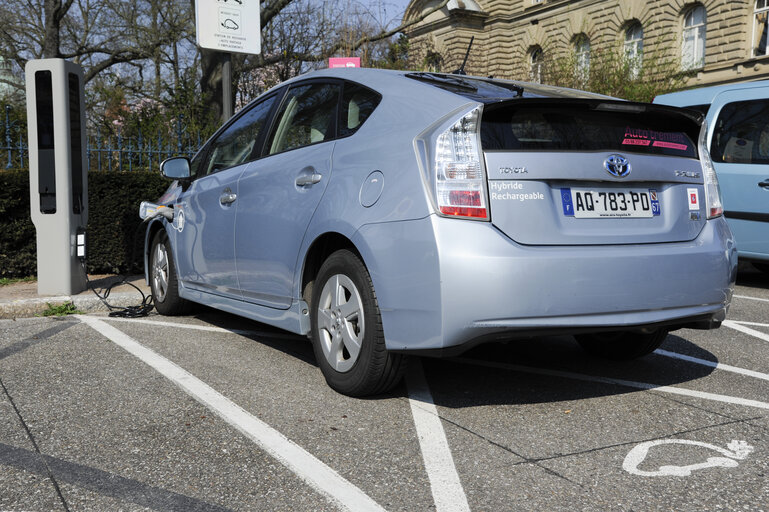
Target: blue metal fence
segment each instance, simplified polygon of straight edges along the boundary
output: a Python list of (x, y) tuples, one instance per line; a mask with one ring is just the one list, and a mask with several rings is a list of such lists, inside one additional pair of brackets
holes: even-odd
[[(205, 141), (200, 132), (189, 133), (181, 115), (175, 122), (173, 135), (169, 136), (158, 133), (148, 137), (139, 130), (136, 137), (124, 138), (120, 134), (104, 136), (99, 130), (88, 135), (86, 151), (89, 169), (99, 171), (116, 171), (157, 170), (161, 161), (172, 156), (192, 156)], [(5, 154), (4, 165), (0, 167), (9, 170), (13, 169), (24, 170), (28, 169), (29, 152), (27, 142), (27, 125), (11, 120), (11, 107), (6, 105), (5, 110), (3, 145), (0, 146), (0, 155)]]

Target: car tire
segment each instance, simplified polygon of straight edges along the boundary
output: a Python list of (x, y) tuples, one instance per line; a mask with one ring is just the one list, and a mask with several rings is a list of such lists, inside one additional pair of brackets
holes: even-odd
[(635, 331), (626, 331), (586, 334), (576, 335), (575, 339), (584, 350), (592, 355), (613, 360), (628, 360), (638, 358), (651, 353), (660, 346), (667, 336), (668, 332), (663, 328), (650, 333)]
[(171, 246), (166, 232), (162, 229), (154, 236), (149, 256), (149, 278), (154, 307), (160, 314), (168, 316), (175, 316), (184, 314), (190, 310), (191, 304), (186, 300), (180, 297), (178, 291), (178, 281)]
[(340, 393), (356, 397), (383, 393), (391, 389), (400, 382), (406, 367), (406, 355), (389, 353), (386, 349), (380, 313), (372, 281), (366, 267), (358, 256), (349, 250), (339, 250), (330, 255), (321, 266), (312, 290), (311, 309), (312, 339), (316, 360), (329, 386)]

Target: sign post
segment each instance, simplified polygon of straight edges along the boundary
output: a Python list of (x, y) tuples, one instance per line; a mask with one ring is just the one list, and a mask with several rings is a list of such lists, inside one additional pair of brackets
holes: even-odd
[(257, 54), (261, 52), (260, 0), (196, 0), (196, 36), (198, 47), (215, 50), (228, 54), (223, 61), (223, 115), (227, 118), (232, 116), (231, 75), (230, 53), (238, 53)]

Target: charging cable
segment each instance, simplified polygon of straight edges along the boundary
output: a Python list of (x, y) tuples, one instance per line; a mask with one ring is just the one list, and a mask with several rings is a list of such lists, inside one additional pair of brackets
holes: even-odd
[[(85, 254), (85, 231), (78, 230), (78, 256), (86, 276), (87, 286), (100, 300), (108, 308), (110, 317), (134, 318), (147, 316), (153, 310), (152, 295), (145, 295), (141, 289), (127, 280), (127, 276), (120, 276), (120, 280), (114, 282), (99, 293), (88, 277)], [(142, 202), (140, 208), (140, 217), (143, 219), (134, 234), (132, 248), (132, 257), (128, 268), (133, 268), (136, 258), (136, 243), (138, 235), (149, 221), (159, 216), (166, 218), (169, 222), (173, 222), (173, 207), (153, 204), (154, 203)], [(123, 307), (109, 304), (108, 298), (113, 288), (124, 284), (132, 287), (138, 291), (143, 298), (139, 305)]]

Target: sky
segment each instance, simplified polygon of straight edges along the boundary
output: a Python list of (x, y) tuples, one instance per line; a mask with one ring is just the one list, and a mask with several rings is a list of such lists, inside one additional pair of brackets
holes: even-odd
[(410, 2), (410, 0), (381, 0), (381, 2), (375, 0), (371, 1), (371, 5), (381, 5), (384, 9), (388, 20), (394, 20), (394, 24), (393, 27), (400, 23), (406, 8)]

